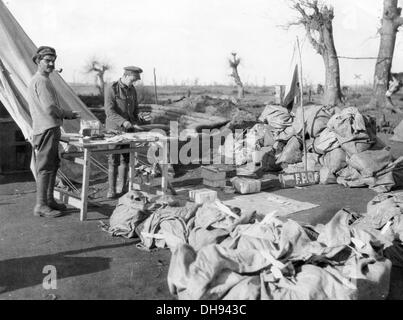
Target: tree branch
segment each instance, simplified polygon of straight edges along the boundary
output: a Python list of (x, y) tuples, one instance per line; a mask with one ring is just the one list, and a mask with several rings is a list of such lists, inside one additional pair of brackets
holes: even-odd
[(306, 22), (307, 20), (308, 22), (309, 18), (305, 11), (301, 6), (299, 3), (296, 3), (294, 7), (297, 11), (299, 11), (302, 17)]
[(299, 26), (304, 24), (300, 21), (295, 21), (297, 22), (290, 22), (284, 25), (277, 25), (277, 27), (287, 31), (292, 27), (295, 26)]
[(394, 23), (396, 27), (397, 28), (401, 27), (403, 24), (403, 17), (398, 17), (394, 19)]
[(316, 40), (312, 35), (310, 28), (307, 28), (307, 34), (308, 40), (309, 40), (311, 44), (318, 53), (322, 55), (324, 51), (323, 45)]

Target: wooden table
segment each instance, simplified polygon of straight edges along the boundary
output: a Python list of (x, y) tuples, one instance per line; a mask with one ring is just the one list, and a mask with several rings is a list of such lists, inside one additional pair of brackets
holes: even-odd
[[(113, 142), (106, 140), (96, 140), (88, 142), (84, 142), (81, 140), (69, 141), (68, 144), (84, 151), (83, 152), (65, 153), (62, 155), (65, 157), (74, 158), (74, 162), (83, 165), (83, 177), (82, 184), (81, 199), (75, 199), (71, 197), (64, 197), (63, 192), (55, 191), (55, 195), (57, 199), (76, 208), (80, 209), (80, 221), (87, 221), (88, 195), (90, 181), (91, 163), (91, 156), (95, 154), (102, 154), (106, 155), (117, 154), (125, 154), (130, 153), (129, 190), (133, 190), (135, 173), (135, 167), (137, 163), (137, 156), (136, 152), (140, 145), (148, 144), (158, 142), (162, 144), (163, 160), (160, 164), (162, 173), (162, 179), (161, 183), (162, 193), (166, 195), (168, 188), (168, 139), (163, 136), (157, 136), (146, 133), (133, 134), (132, 138), (117, 142)], [(116, 146), (123, 146), (128, 146), (127, 148), (117, 149), (110, 148)]]

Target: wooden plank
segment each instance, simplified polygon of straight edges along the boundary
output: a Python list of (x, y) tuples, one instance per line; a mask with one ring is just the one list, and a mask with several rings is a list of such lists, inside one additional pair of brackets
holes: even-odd
[(162, 192), (163, 194), (167, 194), (168, 190), (168, 182), (169, 184), (168, 177), (168, 142), (166, 139), (162, 141), (163, 149), (164, 156), (161, 165), (160, 163), (162, 174), (161, 172), (162, 178), (161, 182)]
[(88, 198), (89, 179), (90, 177), (91, 155), (91, 150), (85, 148), (84, 153), (84, 164), (83, 175), (82, 194), (81, 198), (80, 215), (80, 220), (84, 222), (87, 218)]
[(60, 191), (55, 190), (54, 192), (54, 196), (56, 200), (60, 201), (65, 204), (68, 205), (69, 205), (80, 210), (82, 202), (80, 198), (76, 197), (73, 196)]
[(137, 153), (133, 151), (131, 153), (130, 151), (130, 156), (129, 175), (129, 191), (132, 191), (134, 187), (133, 186), (134, 181), (135, 177), (135, 169), (137, 162)]
[(85, 163), (84, 159), (80, 158), (74, 158), (74, 163), (76, 163), (84, 166), (85, 164)]

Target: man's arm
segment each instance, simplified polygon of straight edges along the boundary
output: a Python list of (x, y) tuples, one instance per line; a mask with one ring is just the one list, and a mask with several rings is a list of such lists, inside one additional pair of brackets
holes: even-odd
[(108, 86), (107, 90), (105, 90), (105, 106), (104, 104), (105, 109), (105, 113), (108, 119), (109, 120), (115, 123), (120, 127), (123, 127), (124, 123), (128, 121), (125, 119), (116, 112), (115, 105), (115, 95), (111, 86)]
[(141, 124), (141, 119), (139, 119), (139, 108), (137, 92), (135, 88), (133, 86), (133, 91), (134, 105), (134, 109), (133, 116), (134, 114), (134, 119), (136, 119), (136, 124)]

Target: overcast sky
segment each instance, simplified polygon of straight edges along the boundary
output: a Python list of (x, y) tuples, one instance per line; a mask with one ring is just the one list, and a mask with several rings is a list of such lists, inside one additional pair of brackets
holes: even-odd
[[(297, 35), (303, 44), (303, 62), (305, 78), (312, 83), (324, 82), (324, 70), (322, 58), (313, 51), (301, 27), (294, 27), (287, 31), (279, 27), (294, 19), (298, 15), (289, 8), (287, 0), (60, 0), (4, 0), (4, 2), (37, 46), (50, 45), (58, 50), (58, 67), (64, 68), (63, 77), (68, 81), (92, 81), (83, 72), (85, 63), (93, 56), (109, 62), (114, 68), (108, 76), (111, 80), (119, 78), (125, 65), (137, 65), (144, 69), (144, 84), (150, 84), (153, 80), (153, 68), (157, 69), (159, 84), (192, 83), (198, 78), (200, 84), (231, 83), (227, 59), (236, 51), (243, 60), (239, 70), (244, 82), (261, 85), (284, 84), (289, 81), (293, 54)], [(377, 56), (379, 47), (378, 29), (382, 12), (382, 0), (329, 0), (335, 8), (334, 32), (336, 47), (340, 56), (368, 57)], [(349, 84), (372, 82), (375, 60), (340, 60), (342, 83)], [(403, 72), (403, 31), (398, 36), (393, 69)], [(355, 80), (355, 74), (362, 75), (362, 81)], [(403, 0), (399, 0), (399, 4), (403, 6)]]

